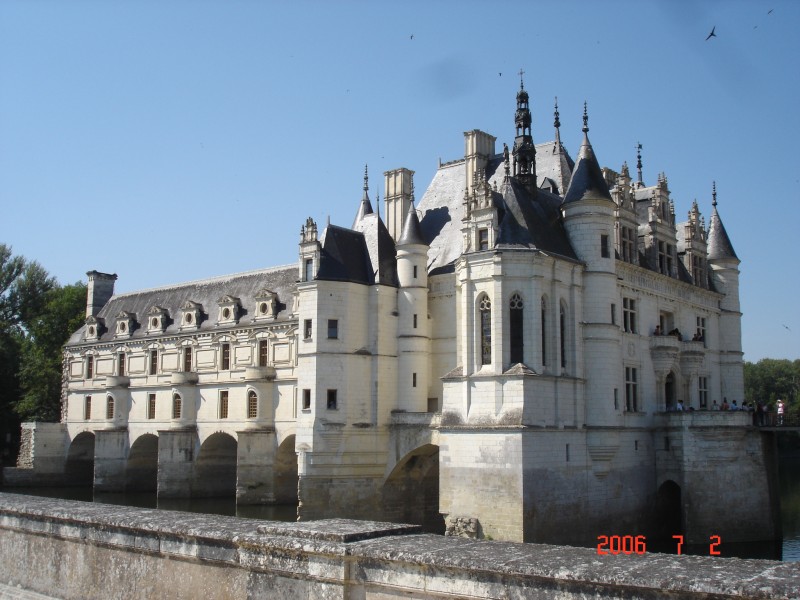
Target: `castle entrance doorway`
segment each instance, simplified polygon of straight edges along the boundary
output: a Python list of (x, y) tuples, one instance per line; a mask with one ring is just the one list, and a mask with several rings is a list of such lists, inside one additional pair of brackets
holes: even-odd
[(662, 539), (671, 539), (673, 535), (678, 535), (683, 533), (681, 498), (681, 488), (677, 483), (671, 480), (667, 480), (659, 487), (656, 500), (655, 515), (656, 537)]
[(125, 476), (125, 491), (154, 492), (157, 488), (158, 450), (158, 436), (151, 434), (145, 434), (135, 440), (129, 451)]
[(235, 497), (236, 491), (237, 459), (238, 442), (232, 436), (226, 433), (219, 432), (212, 435), (203, 442), (194, 466), (192, 496), (197, 497)]
[(69, 448), (67, 458), (65, 465), (65, 472), (66, 480), (72, 485), (92, 485), (94, 478), (95, 435), (91, 432), (83, 432), (74, 438)]
[(445, 530), (444, 520), (439, 511), (439, 449), (437, 445), (427, 444), (412, 451), (400, 460), (384, 484), (382, 491), (384, 518), (392, 522), (420, 524), (425, 532), (443, 534)]

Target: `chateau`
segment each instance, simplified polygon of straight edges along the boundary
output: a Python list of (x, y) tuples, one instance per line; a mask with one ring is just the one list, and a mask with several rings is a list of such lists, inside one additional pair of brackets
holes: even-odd
[(157, 490), (159, 497), (234, 495), (241, 504), (297, 502), (300, 520), (337, 516), (423, 523), (428, 530), (520, 541), (590, 543), (602, 534), (681, 533), (701, 542), (716, 533), (730, 541), (774, 538), (768, 455), (747, 414), (711, 411), (712, 403), (744, 398), (738, 258), (718, 212), (715, 187), (708, 224), (695, 201), (679, 221), (664, 174), (652, 186), (644, 183), (640, 155), (635, 179), (625, 163), (618, 171), (601, 167), (588, 137), (588, 117), (584, 109), (583, 142), (574, 160), (562, 144), (557, 106), (554, 141), (534, 144), (528, 92), (521, 86), (516, 98), (512, 147), (479, 130), (466, 131), (464, 157), (441, 164), (424, 194), (416, 201), (412, 171), (402, 168), (385, 173), (383, 218), (369, 198), (367, 174), (352, 226), (320, 226), (310, 217), (301, 229), (297, 264), (124, 294), (114, 294), (115, 275), (89, 272), (86, 324), (66, 343), (62, 424), (27, 424), (21, 466), (92, 482), (97, 491)]

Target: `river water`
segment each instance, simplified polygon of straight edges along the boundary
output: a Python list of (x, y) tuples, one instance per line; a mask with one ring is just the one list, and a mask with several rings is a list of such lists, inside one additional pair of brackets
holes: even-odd
[[(69, 499), (152, 508), (225, 515), (264, 520), (291, 521), (296, 519), (296, 505), (250, 506), (237, 506), (233, 498), (192, 499), (157, 499), (155, 493), (93, 494), (91, 488), (9, 488), (2, 491)], [(783, 538), (782, 542), (744, 543), (740, 544), (724, 543), (718, 548), (722, 557), (763, 558), (793, 562), (800, 562), (800, 456), (794, 457), (784, 457), (779, 460), (779, 476)], [(708, 546), (686, 546), (681, 550), (685, 554), (708, 555)], [(664, 547), (663, 551), (669, 553), (676, 552), (670, 547)], [(648, 543), (648, 550), (659, 550)]]

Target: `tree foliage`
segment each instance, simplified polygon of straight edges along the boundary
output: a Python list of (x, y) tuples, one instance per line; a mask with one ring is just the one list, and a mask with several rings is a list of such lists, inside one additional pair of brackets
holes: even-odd
[(798, 394), (800, 390), (800, 360), (791, 361), (786, 359), (763, 359), (755, 363), (745, 362), (744, 367), (745, 400), (760, 402), (765, 401), (772, 406), (778, 399), (782, 399), (792, 408), (798, 407)]
[(59, 420), (60, 412), (62, 347), (71, 333), (79, 327), (84, 314), (86, 289), (84, 284), (62, 286), (38, 263), (13, 254), (11, 247), (0, 243), (0, 418), (3, 424), (2, 433), (15, 433), (20, 419)]

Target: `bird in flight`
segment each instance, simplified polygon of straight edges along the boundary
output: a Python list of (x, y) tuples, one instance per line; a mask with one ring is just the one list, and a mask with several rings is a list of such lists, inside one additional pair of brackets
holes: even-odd
[(771, 14), (772, 13), (774, 9), (770, 9), (767, 14)]
[(788, 330), (791, 331), (791, 329), (787, 326), (784, 324), (783, 323), (783, 327)]
[(715, 33), (715, 26), (713, 26), (711, 31), (709, 35), (707, 36), (706, 41), (707, 41), (712, 37), (717, 37)]
[(414, 38), (414, 34), (411, 34), (410, 37), (411, 40), (415, 39)]

